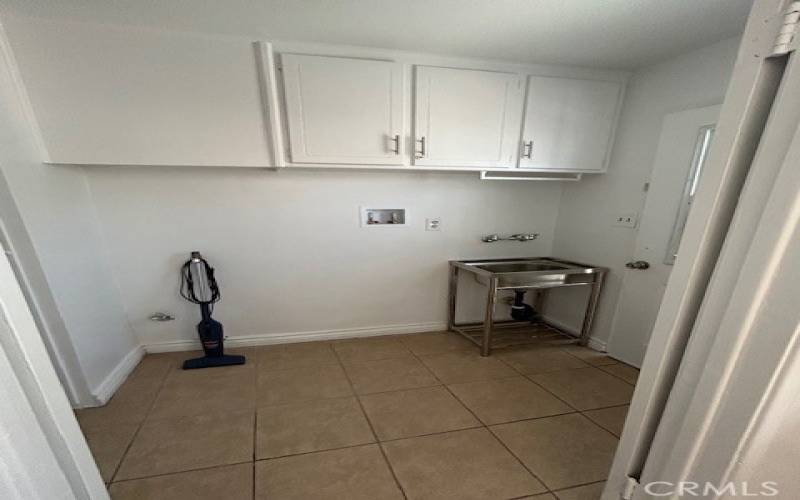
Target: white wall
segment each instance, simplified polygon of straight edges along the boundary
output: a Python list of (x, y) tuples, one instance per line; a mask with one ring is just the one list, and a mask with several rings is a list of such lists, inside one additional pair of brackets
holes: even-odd
[[(108, 265), (118, 283), (129, 322), (144, 344), (193, 341), (197, 311), (177, 295), (177, 270), (192, 249), (202, 250), (218, 269), (224, 299), (216, 313), (231, 336), (379, 328), (397, 329), (434, 327), (443, 323), (446, 309), (446, 260), (490, 256), (554, 255), (612, 268), (601, 305), (594, 336), (603, 341), (609, 337), (623, 263), (629, 258), (635, 234), (632, 230), (610, 227), (611, 216), (620, 210), (640, 210), (663, 114), (668, 112), (721, 101), (737, 42), (730, 40), (639, 71), (631, 82), (608, 175), (586, 176), (582, 182), (564, 186), (551, 183), (479, 182), (475, 175), (329, 171), (280, 171), (178, 167), (59, 167), (56, 175), (68, 177), (58, 187), (81, 199), (73, 204), (57, 192), (50, 202), (68, 202), (73, 213), (64, 216), (87, 226), (77, 231), (81, 244), (93, 246), (92, 265), (86, 280), (108, 280)], [(357, 216), (361, 204), (407, 205), (411, 212), (410, 228), (359, 228)], [(68, 86), (59, 89), (59, 66), (27, 64), (27, 77), (49, 92), (64, 91), (64, 99), (80, 91)], [(491, 232), (540, 232), (541, 239), (532, 243), (482, 244), (478, 237)], [(106, 282), (100, 311), (116, 310), (112, 318), (91, 318), (122, 330), (124, 322), (114, 287)], [(30, 36), (28, 21), (14, 20), (21, 54), (48, 54), (37, 37)], [(571, 309), (585, 301), (566, 292), (567, 301), (551, 300), (551, 316), (575, 324), (577, 316)], [(69, 321), (79, 325), (87, 308), (85, 303), (67, 303), (80, 295), (62, 298), (74, 316)], [(179, 321), (159, 324), (146, 319), (155, 310), (175, 313)], [(443, 217), (442, 232), (425, 232), (421, 223), (429, 216)], [(39, 179), (20, 189), (20, 196), (43, 188)], [(49, 280), (66, 280), (75, 270), (64, 267)], [(52, 251), (59, 246), (42, 236), (42, 247)], [(90, 60), (81, 60), (82, 70), (97, 73)], [(95, 335), (88, 338), (101, 344), (110, 342)], [(78, 43), (61, 30), (65, 43)], [(87, 201), (86, 179), (93, 202)], [(109, 254), (104, 256), (103, 238)]]
[[(549, 183), (479, 181), (477, 174), (454, 174), (287, 170), (276, 172), (263, 170), (126, 167), (93, 167), (85, 169), (133, 329), (145, 344), (173, 341), (194, 341), (198, 309), (178, 296), (179, 268), (192, 250), (200, 250), (216, 268), (223, 298), (214, 313), (231, 336), (290, 333), (342, 329), (388, 327), (387, 334), (406, 325), (433, 328), (444, 324), (447, 313), (447, 259), (549, 254), (561, 190), (559, 184)], [(359, 227), (359, 205), (409, 208), (410, 227)], [(542, 236), (535, 242), (481, 243), (480, 235), (492, 233), (540, 232)], [(169, 311), (178, 317), (176, 322), (158, 323), (147, 320), (153, 311)], [(442, 217), (442, 229), (438, 232), (424, 231), (425, 217)]]
[[(0, 140), (0, 165), (15, 206), (36, 252), (36, 256), (80, 364), (84, 381), (90, 392), (95, 393), (120, 362), (136, 345), (111, 274), (84, 173), (80, 168), (47, 167), (41, 163), (42, 153), (35, 140), (24, 105), (24, 95), (20, 93), (10, 61), (11, 54), (4, 42), (0, 44), (4, 56), (0, 61)], [(19, 249), (30, 251), (18, 237)], [(33, 256), (25, 255), (23, 261), (35, 262)], [(4, 215), (14, 216), (12, 210), (4, 210)], [(36, 269), (31, 268), (31, 276), (35, 278)], [(42, 296), (39, 300), (46, 302), (47, 296)], [(5, 39), (1, 28), (0, 39)]]
[[(721, 103), (723, 99), (738, 48), (739, 38), (733, 38), (651, 66), (634, 73), (629, 83), (608, 171), (605, 175), (587, 176), (580, 182), (566, 186), (561, 200), (553, 249), (555, 255), (611, 268), (601, 300), (592, 337), (604, 344), (612, 333), (613, 319), (620, 290), (625, 263), (633, 257), (636, 230), (611, 226), (614, 214), (621, 212), (641, 211), (645, 198), (644, 185), (649, 179), (664, 114), (681, 110)], [(550, 314), (564, 322), (575, 326), (578, 314), (573, 307), (576, 302), (552, 300)], [(558, 292), (565, 297), (574, 297), (581, 291)]]
[[(197, 308), (178, 297), (178, 269), (193, 249), (201, 250), (217, 268), (224, 299), (215, 312), (231, 336), (367, 329), (390, 332), (444, 327), (447, 305), (447, 259), (489, 256), (549, 255), (561, 188), (557, 183), (480, 182), (477, 174), (438, 174), (336, 171), (275, 171), (207, 167), (224, 162), (205, 149), (213, 135), (220, 154), (248, 149), (260, 153), (263, 131), (251, 39), (226, 39), (127, 27), (91, 26), (9, 16), (10, 37), (46, 139), (68, 136), (81, 144), (89, 162), (179, 164), (187, 157), (188, 167), (83, 167), (130, 323), (144, 344), (179, 342), (183, 348), (196, 339)], [(359, 205), (407, 206), (411, 228), (360, 228), (358, 218)], [(480, 236), (491, 233), (540, 232), (542, 237), (535, 242), (482, 244)], [(78, 102), (88, 125), (77, 130), (67, 127), (75, 110), (64, 104)], [(189, 156), (152, 156), (176, 136), (177, 150)], [(155, 310), (175, 313), (177, 322), (157, 323), (147, 319)], [(425, 232), (424, 218), (443, 217), (441, 232)], [(227, 112), (204, 117), (204, 107), (211, 100)], [(203, 75), (224, 63), (223, 77), (207, 82)], [(127, 160), (109, 159), (108, 143)], [(107, 128), (109, 122), (128, 128), (125, 134)], [(70, 152), (46, 144), (62, 158)], [(219, 127), (195, 134), (211, 122)], [(125, 121), (133, 112), (144, 119)], [(248, 138), (245, 142), (228, 141), (227, 137)], [(103, 102), (125, 103), (111, 108)], [(231, 163), (252, 165), (239, 159)]]

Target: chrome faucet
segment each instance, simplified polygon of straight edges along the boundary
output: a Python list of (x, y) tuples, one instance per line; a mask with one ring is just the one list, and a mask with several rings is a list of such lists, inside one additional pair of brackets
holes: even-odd
[(525, 242), (534, 240), (538, 238), (539, 233), (530, 233), (528, 234), (514, 234), (507, 237), (501, 237), (496, 234), (492, 234), (482, 237), (482, 242), (490, 243), (500, 241), (514, 241)]

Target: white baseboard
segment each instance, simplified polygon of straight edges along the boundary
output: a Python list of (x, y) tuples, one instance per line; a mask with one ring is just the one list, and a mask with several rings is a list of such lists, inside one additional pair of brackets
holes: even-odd
[[(225, 342), (226, 347), (246, 347), (266, 345), (350, 338), (359, 338), (386, 335), (442, 331), (448, 329), (445, 322), (423, 323), (342, 329), (311, 331), (307, 332), (276, 333), (226, 337)], [(180, 340), (145, 344), (143, 348), (148, 353), (159, 353), (197, 350), (201, 349), (199, 340)]]
[(97, 405), (104, 406), (141, 361), (145, 354), (145, 350), (143, 346), (138, 346), (133, 349), (125, 356), (105, 379), (92, 391), (92, 395)]
[(590, 337), (588, 341), (587, 347), (602, 352), (607, 352), (607, 343), (596, 338)]
[[(566, 333), (576, 336), (576, 337), (580, 335), (580, 331), (572, 326), (552, 317), (545, 316), (544, 318), (547, 323), (551, 324)], [(591, 337), (590, 336), (587, 347), (602, 352), (606, 352), (607, 348), (607, 342)]]

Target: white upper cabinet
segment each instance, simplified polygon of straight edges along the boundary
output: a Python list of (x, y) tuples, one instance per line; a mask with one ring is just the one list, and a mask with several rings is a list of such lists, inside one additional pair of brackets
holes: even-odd
[(168, 165), (268, 167), (272, 162), (271, 146), (268, 140), (252, 43), (248, 40), (205, 36), (189, 33), (148, 31), (109, 25), (81, 25), (80, 29), (60, 27), (15, 17), (10, 34), (14, 41), (13, 49), (50, 163), (105, 165)]
[(294, 163), (400, 165), (404, 163), (403, 104), (402, 64), (388, 61), (307, 55), (283, 54), (282, 60), (290, 152), (290, 161)]
[(516, 160), (522, 104), (522, 93), (519, 75), (514, 73), (425, 66), (417, 66), (415, 84), (414, 145), (414, 165), (425, 166), (510, 168), (514, 166)]
[(619, 82), (549, 77), (530, 76), (528, 82), (526, 108), (520, 150), (519, 168), (543, 170), (576, 171), (601, 171), (605, 169), (608, 152), (610, 148), (622, 86)]

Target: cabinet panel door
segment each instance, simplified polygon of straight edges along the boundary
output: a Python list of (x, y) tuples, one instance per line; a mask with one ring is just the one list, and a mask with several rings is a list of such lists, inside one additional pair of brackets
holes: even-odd
[(529, 76), (519, 167), (526, 168), (564, 170), (599, 171), (604, 169), (616, 118), (616, 113), (622, 85), (616, 82), (562, 78)]
[(522, 107), (520, 78), (517, 74), (487, 71), (417, 66), (415, 84), (415, 141), (414, 164), (426, 166), (475, 167), (513, 167), (515, 163)]
[(322, 56), (286, 54), (282, 56), (291, 161), (297, 163), (353, 164), (403, 164), (403, 146), (402, 111), (403, 91), (402, 66), (395, 62)]

